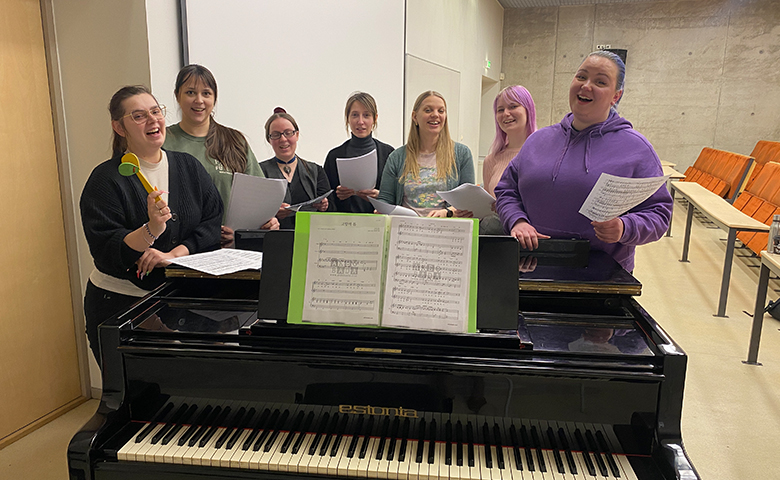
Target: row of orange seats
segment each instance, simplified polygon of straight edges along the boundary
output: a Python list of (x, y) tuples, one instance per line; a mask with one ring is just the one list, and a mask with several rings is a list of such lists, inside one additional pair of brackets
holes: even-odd
[(685, 181), (690, 181), (698, 183), (718, 195), (730, 201), (735, 199), (753, 163), (753, 157), (711, 148), (704, 147), (694, 164), (685, 171)]
[[(748, 181), (745, 189), (734, 202), (734, 207), (755, 219), (769, 225), (775, 214), (780, 214), (780, 142), (766, 141), (759, 141), (751, 154), (755, 161), (755, 165)], [(737, 237), (743, 244), (759, 255), (767, 247), (768, 233), (738, 232)]]

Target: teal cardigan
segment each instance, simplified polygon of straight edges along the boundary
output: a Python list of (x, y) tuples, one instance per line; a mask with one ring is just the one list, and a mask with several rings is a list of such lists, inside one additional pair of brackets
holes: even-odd
[[(402, 205), (404, 194), (403, 183), (398, 182), (404, 169), (406, 156), (406, 146), (402, 146), (391, 153), (387, 160), (383, 172), (378, 200), (395, 205)], [(455, 147), (456, 176), (448, 176), (446, 183), (448, 191), (464, 183), (475, 183), (473, 161), (471, 152), (467, 146), (456, 142)]]

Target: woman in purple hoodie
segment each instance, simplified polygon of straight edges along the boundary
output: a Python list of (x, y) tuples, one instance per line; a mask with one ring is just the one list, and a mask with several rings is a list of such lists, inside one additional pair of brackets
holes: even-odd
[(660, 161), (651, 144), (617, 113), (616, 107), (623, 93), (625, 65), (615, 53), (598, 51), (590, 54), (581, 64), (572, 81), (569, 92), (570, 111), (560, 123), (539, 130), (528, 138), (518, 156), (512, 160), (496, 188), (496, 208), (505, 230), (518, 239), (523, 248), (536, 249), (540, 238), (581, 238), (590, 240), (592, 249), (602, 250), (614, 257), (627, 271), (633, 271), (635, 246), (658, 240), (668, 228), (672, 206), (671, 196), (663, 186), (644, 202), (617, 218), (604, 222), (593, 222), (578, 212), (583, 202), (602, 173), (635, 178), (662, 176)]

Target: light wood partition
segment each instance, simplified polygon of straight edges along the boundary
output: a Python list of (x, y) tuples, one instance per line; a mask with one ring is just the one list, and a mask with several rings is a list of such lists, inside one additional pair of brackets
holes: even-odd
[(0, 413), (0, 448), (80, 402), (82, 395), (77, 354), (60, 190), (40, 7), (39, 0), (5, 0), (0, 18), (0, 103), (0, 151), (2, 155), (2, 174), (0, 180), (0, 223), (2, 227), (0, 257), (3, 273), (0, 277)]

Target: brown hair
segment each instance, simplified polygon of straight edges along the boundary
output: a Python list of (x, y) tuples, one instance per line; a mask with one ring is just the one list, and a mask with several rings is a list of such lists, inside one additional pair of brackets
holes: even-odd
[[(297, 123), (293, 117), (282, 109), (277, 107), (274, 114), (271, 115), (265, 124), (265, 132), (266, 140), (270, 142), (270, 126), (273, 121), (279, 118), (283, 118), (288, 120), (293, 126), (295, 131), (298, 132), (299, 128)], [(282, 111), (276, 111), (277, 109)]]
[[(228, 171), (243, 173), (246, 169), (247, 163), (248, 143), (244, 135), (238, 130), (222, 125), (215, 121), (212, 111), (209, 120), (209, 126), (205, 140), (205, 147), (207, 156), (222, 164)], [(174, 92), (178, 102), (180, 88), (191, 78), (201, 82), (213, 91), (215, 105), (217, 98), (217, 85), (213, 74), (203, 65), (191, 64), (182, 68), (177, 75)]]
[[(454, 151), (455, 146), (448, 129), (448, 117), (446, 117), (437, 141), (436, 150), (436, 178), (440, 180), (446, 180), (448, 177), (457, 175), (456, 165)], [(407, 176), (411, 174), (413, 178), (419, 179), (419, 164), (417, 159), (420, 151), (420, 139), (419, 126), (412, 120), (406, 146), (406, 157), (403, 171), (398, 181), (402, 183)], [(435, 96), (441, 98), (444, 103), (446, 111), (446, 101), (440, 93), (431, 90), (422, 93), (417, 98), (413, 107), (413, 112), (417, 112), (422, 106), (423, 101), (430, 96)]]
[(363, 92), (355, 92), (348, 98), (345, 109), (345, 124), (349, 132), (349, 116), (352, 105), (356, 102), (360, 103), (373, 115), (373, 122), (372, 131), (376, 129), (377, 123), (378, 111), (376, 103), (374, 99), (370, 94)]
[[(132, 86), (125, 86), (119, 89), (111, 98), (108, 108), (110, 115), (112, 121), (120, 122), (124, 128), (122, 121), (125, 114), (124, 106), (122, 105), (123, 101), (136, 95), (147, 94), (154, 98), (148, 88), (142, 85), (134, 85)], [(127, 149), (127, 139), (113, 130), (112, 143), (112, 155), (115, 156), (124, 153)]]

